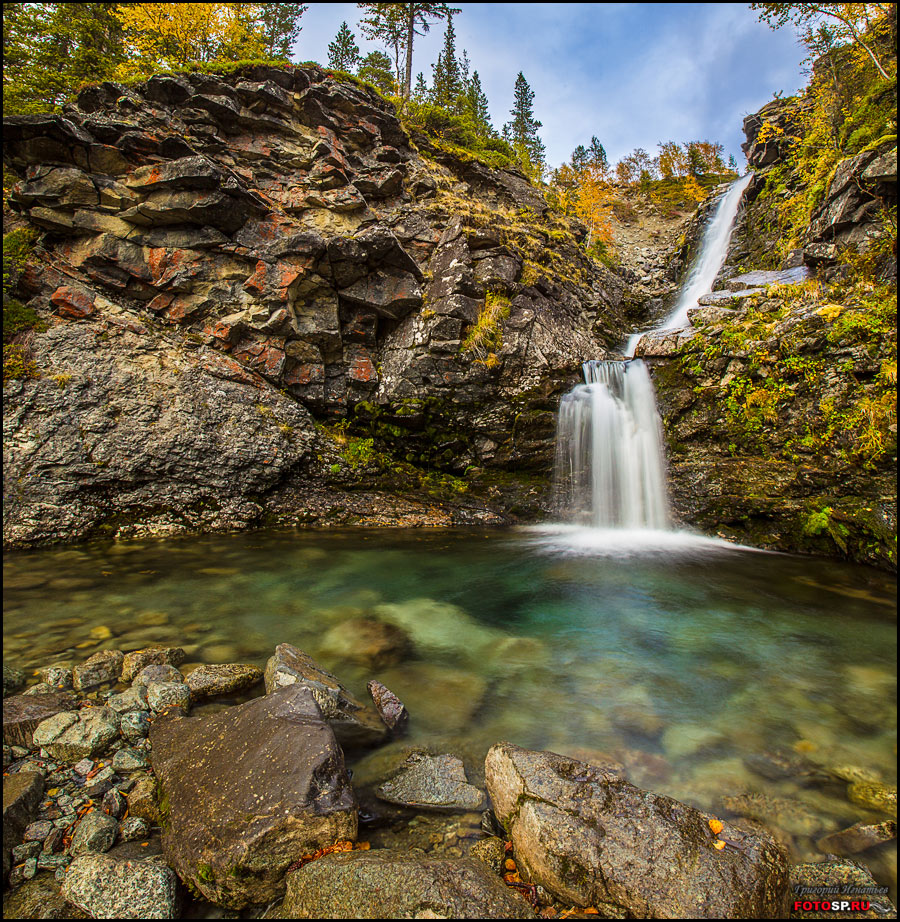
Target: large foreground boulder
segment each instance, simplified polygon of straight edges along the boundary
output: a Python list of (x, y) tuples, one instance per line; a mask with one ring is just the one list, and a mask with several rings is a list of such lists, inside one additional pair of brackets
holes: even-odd
[(356, 839), (357, 809), (341, 751), (308, 688), (294, 685), (206, 717), (159, 717), (151, 730), (152, 765), (159, 781), (164, 853), (179, 876), (213, 902), (232, 908), (271, 901), (283, 891), (286, 868), (304, 854), (339, 840)]
[(525, 750), (504, 742), (491, 748), (485, 762), (487, 786), (497, 817), (509, 833), (522, 874), (567, 901), (581, 906), (606, 906), (635, 918), (782, 918), (787, 917), (788, 859), (774, 840), (761, 834), (750, 834), (726, 824), (717, 837), (708, 824), (712, 817), (675, 800), (641, 790), (622, 779), (615, 771), (589, 765), (552, 753)]
[(309, 918), (378, 919), (419, 918), (537, 918), (526, 901), (503, 884), (483, 863), (473, 859), (434, 858), (412, 851), (379, 850), (336, 853), (311, 862), (288, 875), (286, 896), (278, 914), (278, 918), (293, 919)]

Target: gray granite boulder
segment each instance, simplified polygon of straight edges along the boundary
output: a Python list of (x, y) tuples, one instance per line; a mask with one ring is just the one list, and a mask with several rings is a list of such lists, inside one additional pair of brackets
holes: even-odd
[(77, 857), (68, 868), (62, 888), (62, 894), (68, 901), (81, 908), (97, 919), (172, 919), (178, 917), (177, 878), (172, 870), (157, 860), (138, 861), (120, 860), (100, 855)]
[(34, 772), (21, 772), (4, 775), (3, 781), (3, 870), (4, 882), (12, 864), (10, 854), (12, 848), (18, 845), (26, 828), (34, 817), (44, 791), (44, 779), (41, 774)]
[(750, 834), (727, 824), (719, 835), (727, 844), (719, 849), (709, 824), (710, 816), (670, 798), (643, 791), (621, 778), (616, 772), (551, 753), (526, 750), (501, 742), (490, 749), (485, 761), (486, 783), (496, 814), (512, 840), (518, 865), (524, 876), (575, 906), (607, 906), (634, 918), (783, 918), (787, 916), (788, 858), (774, 840), (763, 834)]
[(186, 653), (179, 647), (155, 647), (135, 651), (125, 654), (122, 666), (121, 677), (122, 682), (129, 682), (147, 666), (167, 664), (176, 667), (184, 661)]
[(420, 751), (415, 751), (409, 754), (398, 773), (378, 787), (376, 796), (389, 802), (418, 809), (465, 812), (482, 810), (485, 806), (485, 797), (483, 792), (469, 783), (462, 760), (450, 754), (433, 755)]
[(74, 857), (90, 853), (102, 853), (107, 851), (114, 845), (119, 826), (117, 820), (113, 817), (97, 810), (92, 810), (79, 821), (72, 839), (71, 852)]
[(51, 757), (63, 761), (76, 761), (96, 755), (104, 751), (118, 736), (120, 721), (118, 713), (110, 708), (91, 707), (78, 712), (63, 712), (43, 722), (35, 729), (33, 738), (35, 745), (47, 750)]
[(58, 713), (74, 709), (77, 705), (77, 700), (74, 694), (68, 691), (53, 691), (40, 695), (17, 695), (6, 698), (3, 703), (3, 739), (5, 743), (31, 748), (33, 744), (33, 733), (39, 724)]
[(185, 683), (190, 692), (191, 701), (196, 701), (211, 697), (244, 691), (263, 681), (263, 671), (257, 667), (247, 664), (227, 664), (213, 665), (200, 665), (186, 676)]
[(125, 654), (118, 650), (104, 650), (96, 653), (83, 663), (73, 667), (73, 680), (74, 688), (79, 691), (88, 690), (97, 686), (117, 681), (121, 673)]

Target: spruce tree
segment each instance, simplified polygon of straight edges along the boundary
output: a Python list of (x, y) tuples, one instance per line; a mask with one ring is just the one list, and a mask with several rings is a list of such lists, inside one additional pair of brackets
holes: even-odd
[(603, 170), (608, 169), (608, 164), (607, 155), (603, 146), (599, 141), (596, 136), (592, 136), (590, 146), (588, 150), (588, 163)]
[(514, 94), (514, 105), (510, 111), (511, 119), (504, 127), (504, 138), (510, 142), (525, 162), (524, 166), (534, 168), (542, 173), (545, 162), (545, 148), (537, 131), (543, 124), (534, 117), (533, 103), (534, 93), (521, 71), (516, 78)]
[(430, 95), (430, 92), (422, 72), (419, 72), (417, 76), (413, 91), (413, 98), (418, 102), (423, 102), (427, 101)]
[(328, 55), (329, 67), (349, 73), (353, 73), (360, 63), (360, 50), (355, 41), (355, 37), (349, 28), (345, 20), (341, 26), (333, 42), (328, 44)]
[(455, 110), (458, 98), (462, 92), (462, 86), (460, 66), (456, 56), (455, 37), (455, 32), (452, 15), (449, 15), (446, 29), (444, 45), (433, 68), (433, 76), (431, 96), (434, 103), (443, 107)]
[(468, 112), (479, 134), (486, 137), (490, 137), (495, 133), (491, 123), (488, 100), (483, 90), (477, 70), (473, 72), (466, 91), (466, 103)]

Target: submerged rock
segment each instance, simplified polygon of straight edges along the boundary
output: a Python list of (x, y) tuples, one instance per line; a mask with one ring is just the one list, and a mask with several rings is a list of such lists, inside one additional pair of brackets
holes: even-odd
[(339, 743), (343, 746), (365, 746), (379, 743), (387, 737), (387, 729), (374, 711), (359, 701), (346, 690), (335, 676), (322, 669), (308, 654), (289, 644), (279, 644), (273, 656), (269, 658), (265, 671), (265, 685), (267, 694), (286, 686), (298, 684), (308, 689), (321, 710), (322, 715), (334, 732)]
[(886, 821), (878, 824), (857, 823), (848, 828), (820, 838), (816, 844), (820, 851), (827, 854), (845, 855), (857, 853), (867, 849), (896, 839), (896, 821)]
[(897, 817), (897, 787), (873, 781), (859, 781), (848, 785), (847, 794), (850, 801), (861, 806)]
[(871, 909), (867, 911), (852, 911), (845, 913), (813, 911), (791, 911), (791, 918), (883, 918), (888, 919), (897, 917), (896, 909), (888, 896), (878, 894), (879, 885), (868, 869), (849, 859), (841, 859), (795, 865), (790, 870), (790, 882), (793, 899), (830, 900), (841, 899), (854, 900), (865, 899), (871, 901)]
[(309, 689), (298, 684), (202, 718), (158, 718), (151, 731), (152, 765), (159, 781), (164, 854), (179, 876), (215, 903), (234, 908), (274, 899), (283, 891), (285, 870), (301, 855), (339, 840), (356, 839), (357, 809), (340, 750)]
[(716, 849), (708, 815), (670, 798), (640, 790), (611, 772), (547, 752), (532, 752), (501, 742), (490, 749), (485, 762), (486, 780), (496, 815), (512, 839), (517, 861), (528, 877), (564, 900), (579, 906), (607, 904), (636, 918), (783, 918), (787, 912), (788, 857), (770, 837), (748, 834), (726, 823), (720, 837), (731, 844)]
[(286, 896), (280, 908), (280, 917), (288, 919), (312, 918), (371, 919), (425, 918), (483, 919), (494, 918), (537, 918), (527, 902), (504, 884), (481, 862), (470, 858), (431, 858), (414, 851), (376, 850), (331, 854), (310, 863), (288, 875)]
[(465, 812), (482, 810), (485, 805), (484, 793), (469, 783), (462, 760), (450, 754), (433, 756), (421, 751), (409, 753), (399, 772), (377, 789), (377, 796), (391, 803), (428, 810), (454, 811)]
[(18, 691), (25, 685), (25, 677), (23, 672), (4, 663), (3, 666), (3, 697), (4, 699)]
[(329, 630), (322, 639), (321, 654), (327, 655), (375, 668), (391, 665), (401, 662), (410, 654), (412, 647), (408, 634), (396, 625), (368, 618), (354, 618), (336, 625)]

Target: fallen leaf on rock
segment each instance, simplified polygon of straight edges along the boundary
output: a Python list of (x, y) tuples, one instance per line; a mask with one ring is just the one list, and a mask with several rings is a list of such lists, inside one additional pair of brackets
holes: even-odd
[(717, 840), (714, 844), (714, 846), (717, 850), (721, 850), (725, 848), (726, 843), (725, 842), (721, 840)]
[(724, 825), (719, 819), (714, 818), (709, 820), (709, 826), (713, 833), (717, 835), (723, 830)]

